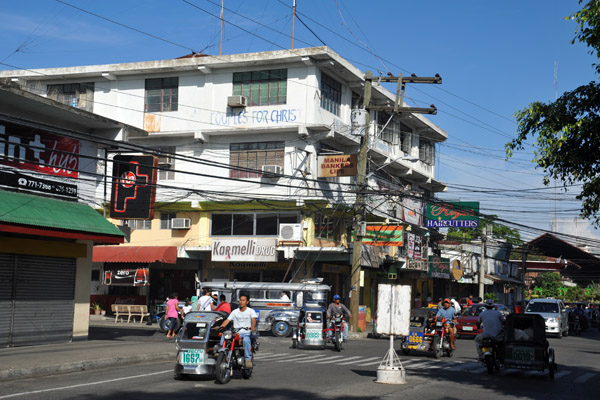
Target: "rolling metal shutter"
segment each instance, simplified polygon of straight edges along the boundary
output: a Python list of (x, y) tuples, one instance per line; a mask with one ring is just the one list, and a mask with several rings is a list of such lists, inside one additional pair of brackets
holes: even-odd
[(14, 289), (14, 306), (12, 318), (12, 339), (9, 344), (15, 346), (67, 342), (72, 339), (74, 308), (74, 297), (76, 258), (69, 258), (17, 255)]
[(13, 307), (13, 281), (15, 266), (15, 256), (8, 254), (0, 254), (0, 346), (5, 347), (9, 346), (11, 339)]

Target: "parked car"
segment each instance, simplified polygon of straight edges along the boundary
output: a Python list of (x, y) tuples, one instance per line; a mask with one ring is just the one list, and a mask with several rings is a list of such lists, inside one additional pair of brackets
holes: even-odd
[(525, 310), (525, 314), (539, 314), (545, 319), (546, 334), (553, 334), (560, 338), (563, 336), (568, 336), (569, 329), (568, 320), (568, 316), (565, 305), (562, 300), (551, 298), (544, 299), (534, 299), (530, 300)]
[[(465, 307), (457, 319), (457, 337), (474, 337), (481, 332), (477, 325), (478, 320), (480, 313), (486, 310), (485, 303), (477, 303), (470, 306)], [(509, 309), (503, 304), (494, 304), (495, 309), (506, 315), (510, 313)]]

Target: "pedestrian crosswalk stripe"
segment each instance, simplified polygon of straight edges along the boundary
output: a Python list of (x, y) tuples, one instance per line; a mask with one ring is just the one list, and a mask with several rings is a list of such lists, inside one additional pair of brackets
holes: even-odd
[(316, 364), (325, 364), (337, 362), (343, 360), (338, 360), (341, 358), (343, 359), (344, 356), (330, 356), (332, 357), (327, 357), (327, 359), (325, 360), (319, 360), (314, 363)]
[[(344, 358), (341, 356), (337, 356), (335, 357), (330, 357), (328, 361), (323, 361), (316, 363), (319, 364), (323, 364), (336, 363), (345, 362), (351, 360), (350, 363), (353, 363), (358, 361), (360, 361), (355, 359), (360, 359), (363, 357), (361, 356), (356, 356)], [(342, 358), (341, 360), (338, 358)], [(335, 358), (337, 359), (332, 359)]]
[(554, 378), (557, 379), (558, 379), (562, 377), (571, 373), (571, 371), (562, 370), (564, 371), (556, 372)]
[(418, 369), (424, 366), (425, 365), (429, 365), (429, 363), (427, 362), (418, 362), (416, 363), (412, 364), (407, 363), (403, 363), (403, 366), (407, 367), (409, 369)]
[(283, 356), (287, 356), (290, 354), (288, 353), (283, 353), (281, 354), (273, 354), (266, 356), (261, 356), (263, 355), (257, 356), (255, 356), (255, 359), (259, 360), (272, 359), (279, 358)]
[(298, 354), (294, 355), (291, 355), (277, 360), (277, 362), (293, 361), (297, 361), (303, 359), (310, 356), (308, 355), (310, 354)]
[[(328, 356), (327, 355), (319, 354), (320, 355), (315, 355), (303, 358), (293, 362), (301, 363), (305, 363), (309, 362), (320, 361), (320, 359), (328, 358)], [(283, 361), (279, 361), (277, 362), (281, 362)]]
[(351, 357), (343, 360), (337, 360), (341, 362), (336, 362), (336, 365), (340, 365), (355, 364), (359, 362), (367, 362), (379, 359), (380, 360), (383, 358), (381, 357), (373, 357), (365, 359), (360, 360), (356, 360), (348, 361), (349, 360), (352, 358), (357, 358), (355, 357)]
[(587, 373), (579, 377), (574, 380), (574, 383), (583, 383), (590, 379), (591, 377), (595, 375), (595, 373)]
[(372, 365), (379, 364), (381, 363), (381, 359), (378, 360), (373, 362), (371, 362), (358, 364), (358, 366), (368, 366)]

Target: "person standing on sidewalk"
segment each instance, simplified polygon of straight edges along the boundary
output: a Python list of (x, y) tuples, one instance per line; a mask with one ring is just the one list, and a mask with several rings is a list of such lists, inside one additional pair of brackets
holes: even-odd
[(174, 331), (177, 324), (177, 320), (180, 312), (182, 311), (178, 303), (178, 293), (174, 292), (170, 297), (167, 303), (165, 315), (169, 323), (169, 330), (166, 335), (167, 338), (175, 337), (176, 335)]

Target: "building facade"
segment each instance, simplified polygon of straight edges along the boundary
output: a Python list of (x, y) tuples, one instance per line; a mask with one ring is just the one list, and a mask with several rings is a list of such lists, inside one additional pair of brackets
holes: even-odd
[[(171, 60), (3, 72), (0, 76), (15, 79), (27, 90), (148, 131), (148, 136), (117, 138), (137, 147), (129, 151), (157, 155), (159, 168), (154, 219), (117, 221), (128, 230), (126, 244), (97, 251), (94, 267), (102, 271), (150, 268), (150, 286), (115, 286), (96, 283), (95, 295), (132, 297), (128, 301), (161, 300), (173, 290), (185, 298), (194, 294), (194, 280), (292, 281), (321, 276), (345, 301), (349, 301), (356, 175), (340, 173), (339, 169), (356, 168), (356, 159), (344, 157), (358, 153), (361, 132), (351, 126), (352, 109), (361, 107), (365, 82), (364, 73), (327, 47), (219, 56), (193, 55)], [(399, 235), (409, 230), (420, 246), (418, 254), (404, 245), (391, 247), (365, 246), (361, 264), (365, 269), (360, 303), (374, 309), (377, 282), (419, 283), (415, 274), (427, 258), (428, 230), (423, 227), (423, 203), (447, 187), (435, 179), (435, 144), (447, 140), (447, 134), (422, 115), (371, 111), (367, 174), (368, 198), (365, 214), (370, 225), (400, 225)], [(395, 95), (374, 82), (371, 104), (384, 105), (394, 103)], [(107, 191), (101, 184), (96, 191), (97, 202), (108, 205)], [(143, 251), (152, 247), (162, 247), (177, 257)]]

